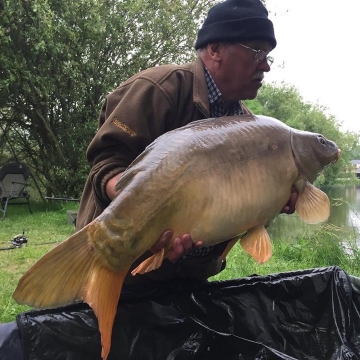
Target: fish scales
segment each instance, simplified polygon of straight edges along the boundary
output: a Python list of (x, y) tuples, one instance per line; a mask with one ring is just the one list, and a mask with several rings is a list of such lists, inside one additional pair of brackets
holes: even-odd
[[(130, 270), (135, 277), (160, 267), (164, 257), (164, 249), (145, 260), (137, 268), (131, 267), (134, 261), (152, 247), (166, 229), (172, 229), (175, 237), (188, 233), (196, 240), (202, 240), (205, 246), (213, 245), (234, 237), (221, 256), (224, 260), (234, 243), (237, 235), (245, 233), (240, 242), (244, 250), (260, 263), (268, 261), (272, 253), (270, 240), (265, 225), (279, 213), (288, 200), (293, 186), (299, 192), (296, 210), (301, 219), (309, 223), (325, 221), (330, 213), (330, 202), (325, 193), (311, 185), (321, 170), (339, 158), (340, 152), (336, 144), (320, 135), (293, 129), (278, 120), (269, 117), (245, 115), (201, 120), (164, 134), (146, 148), (121, 176), (117, 185), (119, 194), (99, 217), (45, 255), (21, 278), (13, 296), (17, 302), (43, 308), (64, 305), (76, 300), (82, 300), (90, 305), (98, 319), (102, 348), (101, 357), (106, 360), (110, 351), (112, 327), (123, 283)], [(171, 240), (166, 248), (173, 246)]]
[[(245, 218), (248, 225), (250, 219), (239, 210), (252, 204), (259, 188), (268, 182), (269, 189), (277, 198), (267, 198), (267, 205), (277, 202), (279, 210), (290, 194), (291, 186), (288, 182), (288, 189), (280, 198), (276, 188), (278, 184), (277, 180), (285, 180), (281, 177), (268, 176), (268, 162), (276, 155), (276, 161), (282, 161), (270, 146), (271, 136), (275, 137), (274, 126), (253, 126), (239, 126), (239, 131), (234, 131), (234, 127), (240, 125), (238, 119), (232, 119), (232, 123), (225, 119), (224, 123), (219, 122), (214, 131), (210, 120), (201, 121), (199, 125), (186, 130), (186, 139), (183, 139), (183, 133), (176, 131), (158, 139), (151, 147), (147, 155), (142, 158), (141, 171), (143, 183), (139, 186), (142, 193), (136, 195), (140, 198), (148, 198), (148, 202), (139, 204), (143, 209), (129, 207), (134, 210), (133, 220), (137, 215), (145, 220), (143, 231), (141, 221), (135, 221), (138, 232), (146, 234), (149, 239), (158, 238), (163, 231), (164, 227), (173, 229), (175, 238), (185, 231), (194, 236), (194, 240), (201, 239), (208, 245), (223, 241), (244, 231), (243, 227), (239, 227), (241, 218)], [(156, 171), (151, 167), (158, 153), (163, 153), (163, 148), (168, 148), (175, 143), (175, 147), (171, 147), (171, 154), (163, 158), (162, 162), (156, 162)], [(280, 153), (287, 157), (291, 153), (289, 128), (285, 128), (284, 140), (289, 151)], [(231, 222), (221, 218), (221, 214), (233, 214)], [(161, 202), (158, 198), (158, 190), (166, 187), (166, 192), (161, 195)], [(154, 211), (159, 221), (149, 220), (149, 216)], [(177, 171), (168, 176), (169, 170), (176, 165)], [(181, 149), (177, 149), (178, 137), (182, 138)], [(231, 151), (227, 151), (227, 143), (235, 144), (231, 147)], [(202, 233), (202, 229), (207, 234), (217, 234), (211, 238)], [(238, 220), (236, 226), (231, 226), (236, 216)], [(235, 201), (234, 193), (243, 194), (242, 197), (238, 196)], [(279, 129), (277, 129), (277, 143), (279, 143)], [(206, 161), (210, 151), (211, 162)], [(224, 222), (223, 226), (219, 227), (219, 222)], [(180, 153), (182, 164), (178, 160)], [(210, 228), (210, 224), (214, 224), (214, 229)], [(135, 195), (130, 198), (135, 202)], [(118, 199), (121, 201), (121, 191)], [(182, 205), (175, 205), (178, 201)], [(293, 177), (296, 171), (294, 166)], [(153, 193), (156, 199), (151, 198)], [(282, 123), (280, 129), (285, 127)], [(112, 211), (113, 216), (118, 216)], [(158, 205), (154, 210), (154, 204)], [(265, 220), (261, 218), (257, 222)]]

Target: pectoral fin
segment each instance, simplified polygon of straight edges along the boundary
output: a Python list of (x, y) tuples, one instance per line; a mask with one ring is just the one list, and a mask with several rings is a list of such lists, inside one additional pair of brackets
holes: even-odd
[(295, 207), (298, 214), (301, 219), (307, 223), (312, 224), (323, 222), (327, 220), (330, 214), (330, 202), (328, 196), (322, 191), (311, 184), (312, 183), (307, 182), (304, 188), (300, 193)]
[(137, 274), (142, 274), (155, 270), (160, 267), (164, 259), (165, 251), (163, 247), (162, 249), (151, 256), (138, 265), (131, 273), (134, 277)]
[(249, 230), (245, 236), (239, 241), (245, 251), (249, 253), (259, 264), (263, 263), (267, 261), (271, 258), (272, 254), (272, 247), (270, 239), (268, 234), (264, 226), (258, 226)]

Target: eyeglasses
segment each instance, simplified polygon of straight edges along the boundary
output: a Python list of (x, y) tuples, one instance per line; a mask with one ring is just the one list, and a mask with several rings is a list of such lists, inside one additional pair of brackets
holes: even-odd
[(261, 63), (266, 59), (267, 62), (270, 67), (273, 64), (274, 60), (275, 59), (271, 56), (267, 56), (267, 54), (262, 50), (256, 50), (252, 48), (239, 43), (235, 43), (235, 44), (252, 51), (255, 53), (255, 60), (257, 63)]

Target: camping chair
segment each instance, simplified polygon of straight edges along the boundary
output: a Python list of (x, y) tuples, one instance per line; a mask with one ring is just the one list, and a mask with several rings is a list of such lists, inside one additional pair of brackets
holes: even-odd
[(0, 210), (3, 214), (2, 219), (3, 221), (5, 219), (6, 211), (10, 201), (14, 199), (18, 199), (20, 198), (25, 199), (25, 202), (14, 202), (10, 204), (13, 205), (28, 204), (29, 210), (31, 214), (32, 212), (29, 200), (29, 195), (26, 190), (28, 183), (30, 173), (29, 169), (26, 165), (18, 163), (9, 163), (4, 165), (0, 169), (0, 200), (1, 206)]

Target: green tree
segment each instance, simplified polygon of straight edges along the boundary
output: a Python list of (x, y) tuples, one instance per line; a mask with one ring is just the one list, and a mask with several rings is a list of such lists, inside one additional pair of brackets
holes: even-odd
[(360, 147), (359, 134), (356, 134), (354, 137), (354, 144), (350, 153), (350, 160), (359, 160), (360, 158)]
[(0, 8), (0, 141), (7, 149), (1, 152), (2, 159), (7, 156), (26, 162), (31, 168), (38, 185), (47, 196), (80, 196), (88, 169), (84, 153), (96, 129), (98, 112), (105, 95), (122, 81), (142, 69), (164, 63), (178, 63), (190, 60), (194, 55), (193, 46), (199, 24), (194, 20), (202, 18), (214, 0), (176, 0), (170, 1), (134, 0), (104, 1), (96, 0), (1, 0)]

